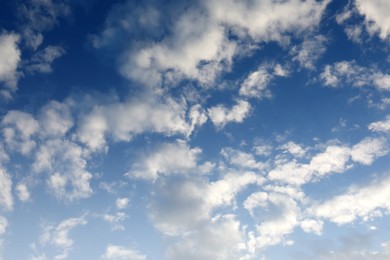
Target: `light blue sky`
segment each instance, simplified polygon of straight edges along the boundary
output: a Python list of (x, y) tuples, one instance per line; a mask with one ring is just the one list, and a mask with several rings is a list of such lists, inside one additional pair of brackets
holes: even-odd
[(318, 1), (314, 0), (138, 1), (84, 1), (31, 0), (27, 1), (5, 1), (0, 8), (0, 249), (2, 259), (124, 259), (128, 260), (237, 259), (389, 259), (390, 165), (389, 145), (390, 121), (390, 44), (390, 2), (385, 0)]

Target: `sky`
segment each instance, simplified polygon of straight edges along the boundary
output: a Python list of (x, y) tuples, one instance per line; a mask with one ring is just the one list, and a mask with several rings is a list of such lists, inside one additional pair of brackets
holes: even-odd
[(390, 1), (386, 0), (144, 0), (99, 1), (95, 0), (2, 0), (0, 7), (0, 259), (47, 260), (51, 259), (182, 260), (318, 259), (323, 260), (390, 259), (390, 45)]

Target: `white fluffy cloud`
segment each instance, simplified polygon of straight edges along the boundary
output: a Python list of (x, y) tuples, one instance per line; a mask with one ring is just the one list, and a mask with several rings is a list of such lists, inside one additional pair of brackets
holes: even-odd
[(130, 201), (129, 199), (125, 197), (126, 198), (119, 198), (117, 199), (115, 204), (118, 209), (123, 209), (127, 207)]
[(0, 90), (0, 95), (6, 98), (9, 98), (11, 93), (15, 91), (17, 87), (17, 83), (19, 76), (17, 71), (18, 65), (21, 59), (21, 53), (18, 46), (18, 42), (20, 37), (16, 34), (10, 33), (11, 34), (4, 33), (0, 35), (0, 83), (5, 84), (6, 88)]
[(26, 185), (27, 184), (22, 183), (18, 183), (15, 188), (17, 193), (18, 198), (23, 202), (28, 201), (30, 198), (30, 193)]
[(111, 245), (108, 245), (105, 252), (101, 257), (102, 259), (121, 260), (146, 260), (147, 256), (143, 254), (141, 254), (138, 250), (121, 246), (115, 245), (109, 244)]
[[(150, 39), (143, 44), (135, 43), (128, 45), (120, 59), (120, 71), (124, 76), (141, 82), (149, 86), (159, 86), (163, 83), (172, 85), (183, 79), (195, 80), (204, 85), (210, 86), (221, 73), (231, 69), (232, 59), (238, 54), (242, 54), (247, 47), (245, 42), (249, 39), (251, 43), (260, 44), (266, 42), (276, 41), (284, 45), (288, 44), (291, 35), (300, 37), (304, 32), (309, 33), (318, 25), (324, 10), (329, 1), (318, 2), (313, 0), (307, 1), (295, 0), (282, 2), (278, 1), (238, 1), (229, 0), (222, 3), (218, 1), (201, 1), (196, 4), (189, 5), (184, 4), (181, 12), (171, 12), (161, 13), (157, 10), (150, 7), (144, 8), (145, 15), (138, 26), (150, 34)], [(139, 17), (139, 10), (133, 10), (130, 0), (122, 5), (122, 9), (129, 9), (133, 16), (129, 15), (118, 8), (113, 10), (107, 21), (106, 27), (102, 34), (94, 39), (96, 47), (114, 44), (119, 35), (123, 36), (135, 31), (128, 28), (137, 28), (131, 20), (134, 16)], [(163, 15), (168, 15), (175, 22), (167, 28), (168, 34), (158, 40), (153, 39), (159, 34), (155, 25), (159, 23), (164, 24)], [(235, 36), (230, 38), (229, 34)]]
[(268, 173), (268, 179), (275, 181), (275, 180), (295, 185), (302, 185), (314, 179), (321, 178), (326, 175), (334, 173), (342, 173), (349, 169), (353, 166), (352, 162), (354, 162), (365, 165), (371, 165), (375, 159), (388, 154), (387, 141), (385, 138), (366, 138), (351, 147), (344, 145), (328, 145), (324, 151), (312, 156), (309, 163), (301, 163), (296, 160), (287, 161), (281, 160), (280, 162), (276, 161), (275, 168)]
[(272, 205), (277, 208), (276, 213), (268, 212), (272, 213), (260, 223), (257, 227), (257, 232), (258, 234), (256, 240), (257, 247), (262, 248), (266, 247), (280, 243), (285, 235), (290, 234), (299, 223), (300, 216), (300, 212), (299, 208), (297, 204), (293, 199), (288, 196), (284, 194), (272, 192), (267, 196), (266, 200), (258, 205), (267, 208)]
[(126, 220), (128, 217), (128, 215), (123, 212), (118, 212), (115, 214), (108, 214), (108, 213), (101, 216), (103, 220), (107, 222), (111, 225), (112, 225), (112, 229), (110, 230), (117, 231), (121, 231), (125, 230), (125, 228), (122, 224), (122, 222)]
[(70, 10), (69, 6), (65, 3), (58, 3), (57, 1), (47, 0), (43, 1), (39, 0), (32, 0), (22, 3), (19, 7), (19, 17), (22, 23), (22, 34), (26, 45), (34, 50), (35, 50), (41, 45), (43, 41), (43, 37), (42, 32), (51, 30), (58, 24), (58, 18), (64, 17), (70, 15)]
[(0, 236), (4, 234), (5, 233), (8, 226), (8, 222), (6, 218), (2, 216), (0, 216)]
[(390, 116), (387, 116), (385, 120), (381, 121), (374, 122), (372, 123), (368, 126), (369, 130), (376, 132), (390, 132)]
[(210, 182), (204, 177), (202, 178), (198, 177), (179, 179), (168, 179), (160, 180), (154, 194), (154, 198), (150, 206), (150, 215), (156, 228), (163, 232), (164, 234), (174, 236), (192, 231), (209, 220), (212, 216), (213, 212), (216, 208), (235, 205), (237, 194), (251, 184), (255, 184), (259, 185), (264, 182), (264, 178), (252, 172), (239, 172), (237, 173), (227, 173), (218, 180)]
[(201, 151), (199, 148), (190, 148), (183, 140), (178, 140), (174, 143), (163, 144), (156, 148), (151, 154), (147, 155), (133, 166), (132, 170), (126, 174), (127, 176), (147, 180), (155, 180), (159, 175), (180, 174), (184, 174), (192, 170), (196, 169), (197, 163), (197, 158)]
[(326, 219), (338, 224), (345, 224), (353, 222), (355, 219), (360, 218), (365, 221), (369, 220), (371, 218), (381, 216), (388, 213), (390, 209), (390, 179), (387, 175), (386, 177), (363, 186), (351, 186), (346, 193), (337, 196), (312, 207), (311, 211), (315, 216)]
[(381, 157), (385, 155), (389, 152), (388, 148), (388, 144), (385, 138), (365, 138), (359, 143), (353, 146), (351, 152), (351, 157), (353, 161), (366, 165), (371, 165), (374, 160), (379, 157)]
[(281, 77), (286, 77), (289, 73), (287, 69), (283, 68), (280, 64), (271, 64), (265, 63), (260, 66), (256, 71), (250, 73), (240, 86), (239, 94), (246, 97), (267, 98), (271, 96), (269, 89), (268, 91), (268, 86), (271, 80), (275, 78), (276, 76)]
[(224, 148), (221, 150), (221, 154), (229, 164), (237, 166), (243, 168), (259, 170), (263, 169), (267, 166), (264, 163), (256, 161), (255, 156), (254, 158), (253, 154), (247, 153), (237, 150), (230, 148)]
[(371, 87), (375, 87), (380, 90), (389, 91), (390, 89), (390, 75), (376, 69), (360, 66), (354, 61), (343, 61), (332, 64), (334, 65), (326, 65), (323, 71), (320, 75), (320, 79), (323, 81), (326, 86), (335, 87), (339, 87), (345, 85), (351, 85), (355, 87), (362, 87), (366, 86)]
[(87, 169), (87, 162), (82, 148), (74, 143), (65, 140), (57, 139), (49, 140), (40, 146), (35, 156), (36, 158), (33, 167), (34, 171), (39, 172), (44, 172), (49, 174), (47, 183), (51, 191), (56, 197), (70, 201), (76, 200), (89, 197), (92, 193), (92, 189), (90, 186), (90, 182), (92, 175)]
[(166, 259), (173, 260), (179, 260), (183, 259), (194, 260), (201, 259), (208, 260), (219, 259), (223, 260), (234, 259), (239, 259), (240, 251), (245, 248), (244, 234), (241, 230), (240, 223), (233, 215), (224, 215), (212, 219), (212, 221), (203, 227), (185, 237), (180, 241), (172, 246), (169, 247), (166, 254)]
[(39, 51), (34, 54), (27, 64), (25, 69), (30, 73), (34, 74), (35, 73), (51, 73), (53, 69), (52, 68), (52, 64), (55, 60), (59, 58), (65, 54), (65, 50), (62, 47), (49, 45), (42, 50)]
[(199, 118), (192, 114), (192, 120), (195, 122), (187, 122), (187, 108), (185, 103), (176, 101), (171, 98), (167, 97), (163, 99), (156, 97), (150, 97), (144, 98), (140, 98), (121, 103), (120, 102), (104, 105), (97, 105), (81, 119), (77, 132), (78, 139), (92, 150), (98, 150), (106, 147), (106, 137), (111, 136), (114, 140), (125, 141), (130, 141), (134, 135), (149, 132), (153, 132), (162, 133), (166, 135), (173, 135), (178, 134), (186, 136), (190, 135), (195, 125), (204, 123), (204, 119), (199, 121)]
[(218, 105), (210, 108), (208, 109), (208, 113), (209, 117), (213, 123), (216, 127), (220, 128), (224, 127), (227, 123), (232, 122), (241, 123), (249, 114), (251, 110), (251, 106), (249, 102), (243, 100), (239, 100), (236, 105), (235, 105), (230, 108), (228, 108), (222, 105)]
[(380, 37), (384, 40), (390, 35), (390, 19), (388, 13), (390, 9), (390, 5), (389, 1), (385, 0), (371, 0), (373, 1), (356, 0), (356, 5), (357, 9), (361, 15), (363, 15), (365, 19), (365, 23), (366, 27), (370, 33), (374, 33), (378, 32)]
[(280, 149), (284, 150), (289, 153), (297, 157), (301, 157), (305, 155), (306, 151), (305, 148), (301, 147), (300, 145), (295, 143), (291, 141), (289, 141), (280, 147)]
[(32, 139), (33, 135), (37, 133), (39, 129), (39, 124), (37, 120), (33, 118), (33, 116), (27, 113), (18, 111), (12, 110), (5, 115), (2, 120), (2, 125), (3, 127), (2, 132), (4, 139), (5, 143), (13, 150), (19, 151), (23, 154), (28, 154), (36, 146), (36, 142)]
[(70, 231), (75, 228), (82, 225), (86, 225), (88, 223), (84, 216), (76, 218), (70, 218), (64, 220), (56, 226), (49, 226), (45, 227), (44, 231), (40, 238), (40, 242), (44, 245), (52, 245), (59, 250), (59, 254), (53, 257), (57, 260), (63, 259), (67, 259), (70, 251), (71, 251), (74, 242), (69, 236)]
[(12, 210), (13, 208), (12, 183), (12, 180), (10, 175), (7, 172), (2, 166), (0, 163), (0, 205), (3, 209), (8, 210)]
[(321, 35), (316, 36), (305, 39), (300, 45), (293, 47), (290, 53), (293, 57), (293, 60), (299, 62), (300, 66), (307, 69), (314, 70), (315, 68), (315, 62), (320, 59), (323, 54), (325, 53), (327, 40), (325, 36)]

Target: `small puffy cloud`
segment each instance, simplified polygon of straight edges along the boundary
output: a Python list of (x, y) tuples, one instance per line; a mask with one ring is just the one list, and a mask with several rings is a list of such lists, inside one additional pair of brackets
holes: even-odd
[(6, 218), (2, 216), (0, 216), (0, 236), (4, 234), (6, 231), (8, 226), (8, 222)]
[(340, 173), (344, 172), (347, 168), (347, 164), (350, 157), (350, 148), (343, 146), (338, 146), (332, 145), (327, 147), (325, 151), (316, 155), (311, 159), (309, 167), (320, 176), (331, 173), (331, 172)]
[(112, 225), (112, 230), (115, 231), (121, 230), (125, 230), (125, 228), (121, 223), (127, 219), (128, 215), (122, 212), (118, 212), (115, 214), (106, 214), (102, 215), (102, 219)]
[(387, 116), (385, 120), (381, 121), (374, 122), (372, 123), (368, 126), (369, 130), (373, 131), (374, 132), (390, 132), (390, 116)]
[(31, 138), (39, 131), (39, 125), (38, 120), (34, 119), (32, 115), (24, 112), (12, 110), (7, 113), (3, 118), (1, 123), (3, 127), (2, 132), (5, 142), (11, 149), (16, 150), (25, 155), (31, 152), (32, 149), (36, 147), (36, 142)]
[(360, 142), (352, 147), (351, 154), (352, 160), (359, 163), (366, 165), (371, 165), (374, 160), (379, 157), (381, 157), (385, 155), (389, 152), (388, 147), (388, 143), (386, 139), (382, 138), (365, 138)]
[(54, 257), (54, 259), (67, 259), (70, 251), (72, 250), (73, 245), (74, 241), (69, 237), (69, 232), (79, 226), (87, 224), (87, 219), (86, 221), (85, 216), (80, 216), (82, 217), (65, 219), (55, 227), (51, 226), (46, 226), (40, 238), (40, 242), (44, 245), (52, 245), (59, 250), (59, 254)]
[(58, 198), (70, 201), (76, 200), (89, 197), (92, 193), (92, 189), (90, 186), (90, 182), (92, 175), (87, 169), (87, 164), (82, 147), (72, 142), (60, 139), (53, 139), (41, 144), (35, 155), (35, 161), (33, 164), (33, 168), (35, 172), (43, 172), (49, 175), (47, 182), (51, 192)]
[(111, 245), (108, 245), (105, 252), (101, 257), (102, 259), (121, 260), (146, 260), (147, 256), (139, 252), (138, 250), (121, 246), (114, 245), (110, 244)]
[(258, 144), (260, 145), (255, 145), (253, 148), (255, 154), (261, 156), (268, 156), (272, 153), (273, 149), (274, 148), (270, 145), (266, 144)]
[(169, 143), (163, 144), (158, 147), (151, 153), (147, 155), (142, 159), (135, 163), (131, 171), (126, 174), (127, 176), (147, 180), (155, 180), (160, 175), (180, 174), (184, 174), (197, 168), (197, 158), (201, 151), (199, 148), (190, 148), (183, 140), (179, 140), (174, 143)]
[(59, 58), (65, 54), (65, 50), (62, 47), (58, 46), (50, 46), (52, 45), (48, 46), (44, 49), (35, 53), (29, 61), (26, 66), (26, 70), (30, 73), (34, 74), (35, 73), (51, 73), (52, 71), (52, 64), (55, 60)]
[(301, 67), (311, 70), (315, 70), (315, 64), (321, 57), (325, 53), (327, 40), (324, 35), (318, 35), (304, 40), (300, 45), (293, 47), (290, 53), (293, 57), (293, 60), (298, 62)]
[(38, 119), (41, 127), (40, 135), (47, 137), (61, 137), (65, 135), (70, 129), (73, 125), (73, 120), (69, 106), (66, 104), (55, 101), (51, 101), (41, 109)]
[(13, 209), (13, 205), (12, 186), (12, 181), (11, 177), (4, 168), (0, 165), (0, 205), (3, 209), (8, 210), (8, 211)]
[(315, 233), (313, 234), (321, 235), (323, 226), (323, 222), (321, 220), (305, 219), (300, 222), (300, 225), (303, 231), (307, 233)]
[(372, 182), (364, 186), (351, 186), (345, 194), (338, 195), (332, 198), (312, 207), (309, 211), (315, 216), (329, 220), (340, 225), (344, 224), (351, 223), (358, 218), (362, 218), (363, 222), (375, 217), (381, 216), (388, 213), (390, 209), (390, 178), (387, 176), (382, 179)]
[(29, 200), (30, 198), (30, 193), (26, 185), (27, 184), (22, 183), (18, 183), (15, 188), (17, 193), (17, 195), (20, 201), (24, 202)]
[(256, 160), (253, 155), (254, 154), (247, 153), (237, 150), (230, 148), (224, 148), (221, 150), (221, 154), (229, 164), (249, 169), (255, 169), (259, 170), (265, 168), (265, 164), (257, 161)]
[(163, 133), (167, 135), (171, 135), (180, 134), (186, 136), (190, 135), (195, 125), (204, 121), (201, 119), (197, 120), (192, 110), (192, 123), (187, 122), (187, 109), (186, 104), (182, 102), (178, 102), (171, 98), (152, 97), (142, 97), (124, 102), (116, 102), (104, 105), (95, 105), (90, 112), (86, 113), (81, 119), (77, 132), (77, 138), (86, 145), (93, 151), (106, 148), (106, 137), (111, 136), (114, 140), (123, 141), (130, 141), (136, 135), (149, 132)]
[(236, 105), (235, 105), (230, 108), (228, 108), (222, 105), (218, 105), (210, 108), (207, 110), (208, 112), (209, 117), (215, 126), (219, 128), (223, 128), (226, 124), (232, 122), (241, 123), (249, 114), (251, 110), (251, 106), (249, 102), (243, 100), (239, 100)]
[(250, 73), (242, 83), (239, 90), (239, 94), (246, 97), (267, 98), (271, 97), (271, 93), (268, 89), (270, 82), (276, 77), (287, 77), (289, 73), (288, 69), (283, 67), (279, 64), (266, 63), (262, 63), (256, 71)]
[(130, 201), (128, 198), (118, 198), (116, 201), (115, 206), (116, 204), (116, 206), (119, 210), (122, 209), (126, 208), (128, 205)]
[(321, 79), (326, 86), (335, 87), (339, 87), (345, 85), (351, 85), (355, 87), (365, 87), (363, 86), (375, 87), (380, 90), (389, 91), (390, 89), (390, 75), (376, 69), (360, 66), (354, 61), (340, 61), (342, 62), (337, 62), (332, 65), (326, 65), (323, 71), (320, 75), (320, 81)]
[(284, 150), (289, 153), (297, 157), (301, 157), (305, 155), (306, 151), (306, 150), (299, 145), (291, 141), (289, 141), (280, 147), (280, 149)]
[(2, 33), (0, 36), (0, 83), (3, 83), (5, 85), (5, 89), (0, 89), (0, 95), (6, 98), (10, 98), (12, 93), (16, 90), (17, 86), (17, 82), (19, 77), (19, 73), (17, 71), (18, 65), (21, 59), (21, 53), (18, 46), (19, 39), (19, 35), (11, 33)]

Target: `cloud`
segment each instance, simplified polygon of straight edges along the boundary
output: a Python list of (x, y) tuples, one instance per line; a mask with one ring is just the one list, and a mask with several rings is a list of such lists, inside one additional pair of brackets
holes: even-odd
[(12, 150), (16, 150), (25, 155), (30, 153), (35, 147), (37, 143), (32, 139), (33, 135), (37, 133), (39, 129), (39, 124), (37, 120), (31, 115), (27, 113), (15, 110), (11, 110), (4, 116), (1, 122), (2, 127), (2, 132), (4, 140), (8, 147)]
[(62, 48), (63, 47), (50, 45), (39, 51), (35, 53), (25, 66), (25, 68), (28, 72), (32, 74), (39, 73), (51, 73), (53, 69), (52, 68), (52, 63), (57, 59), (61, 57), (65, 54), (65, 50)]
[(301, 227), (304, 232), (309, 233), (313, 233), (319, 235), (323, 234), (322, 233), (323, 223), (321, 220), (306, 219), (302, 221), (301, 220), (300, 225)]
[(371, 165), (374, 160), (379, 157), (381, 157), (387, 154), (388, 154), (389, 150), (388, 149), (388, 145), (386, 139), (382, 138), (366, 138), (361, 141), (361, 142), (357, 144), (352, 147), (351, 156), (352, 160), (356, 162), (360, 163), (364, 165)]
[(103, 105), (95, 104), (91, 110), (81, 117), (76, 134), (79, 141), (80, 141), (94, 151), (106, 148), (106, 137), (107, 135), (118, 141), (130, 141), (136, 135), (146, 133), (161, 133), (167, 135), (180, 135), (189, 136), (196, 125), (204, 122), (194, 115), (194, 110), (190, 110), (192, 123), (187, 121), (187, 105), (183, 102), (178, 102), (169, 97), (151, 96), (141, 97), (123, 102), (114, 102), (110, 104)]
[(369, 125), (368, 128), (370, 131), (377, 132), (390, 132), (390, 116), (387, 116), (385, 120), (381, 121), (374, 122)]
[(8, 222), (6, 218), (2, 216), (0, 216), (0, 236), (4, 234), (5, 233), (8, 226)]
[(0, 206), (5, 210), (9, 211), (13, 209), (13, 205), (12, 186), (12, 181), (11, 177), (4, 168), (0, 164)]
[(73, 244), (74, 242), (69, 236), (70, 231), (81, 225), (85, 225), (88, 223), (84, 216), (80, 216), (82, 217), (65, 219), (55, 227), (51, 226), (45, 227), (44, 231), (40, 238), (40, 242), (44, 245), (50, 244), (57, 248), (59, 254), (54, 257), (54, 259), (67, 259), (70, 251), (72, 250)]
[(0, 36), (0, 83), (4, 84), (5, 87), (0, 90), (0, 95), (5, 98), (9, 99), (12, 93), (16, 91), (17, 87), (17, 83), (20, 76), (20, 74), (17, 70), (21, 59), (21, 52), (18, 46), (18, 44), (20, 37), (19, 35), (12, 33), (2, 33)]
[(202, 259), (206, 260), (219, 259), (240, 259), (240, 251), (245, 248), (244, 234), (241, 230), (240, 222), (236, 219), (234, 215), (223, 215), (212, 219), (210, 223), (185, 237), (182, 240), (168, 248), (166, 254), (166, 259), (173, 260), (186, 259), (191, 260)]
[(39, 134), (45, 137), (52, 137), (50, 138), (58, 137), (62, 137), (67, 134), (74, 124), (73, 119), (71, 114), (71, 110), (69, 105), (65, 103), (61, 103), (56, 101), (50, 101), (49, 103), (42, 107), (38, 116), (39, 123), (41, 127), (40, 133)]
[(360, 14), (364, 16), (365, 20), (365, 24), (367, 29), (371, 34), (375, 33), (379, 33), (380, 39), (385, 40), (390, 34), (390, 19), (387, 12), (390, 8), (390, 3), (385, 0), (376, 0), (372, 1), (356, 0), (356, 7)]
[(121, 210), (119, 209), (123, 209), (127, 208), (127, 207), (129, 203), (129, 199), (127, 198), (119, 198), (117, 199), (115, 204), (118, 209)]
[(284, 236), (291, 233), (298, 224), (299, 224), (300, 212), (299, 208), (296, 202), (288, 196), (284, 194), (272, 192), (268, 194), (268, 195), (265, 201), (258, 205), (269, 209), (268, 215), (256, 228), (258, 234), (256, 238), (256, 244), (258, 248), (264, 248), (269, 246), (278, 244), (282, 241)]
[(20, 201), (24, 202), (29, 200), (30, 199), (30, 195), (29, 191), (27, 187), (24, 183), (18, 183), (15, 188), (17, 193), (17, 195)]
[(151, 154), (144, 156), (144, 158), (135, 163), (132, 169), (125, 175), (131, 177), (148, 180), (155, 180), (159, 175), (184, 174), (192, 170), (196, 169), (198, 156), (202, 151), (198, 148), (190, 148), (183, 140), (178, 140), (174, 143), (169, 143), (163, 144), (156, 148)]
[(242, 100), (238, 100), (236, 105), (235, 105), (230, 108), (228, 108), (222, 105), (218, 105), (210, 108), (207, 110), (209, 117), (213, 123), (217, 128), (222, 128), (228, 123), (232, 122), (241, 123), (249, 114), (251, 110), (251, 106), (249, 102)]
[(122, 212), (117, 212), (117, 213), (113, 215), (111, 214), (106, 214), (102, 215), (102, 219), (112, 225), (112, 230), (114, 231), (118, 231), (118, 230), (122, 231), (125, 230), (125, 227), (120, 223), (126, 220), (127, 217), (128, 219), (128, 215)]
[(371, 165), (375, 159), (388, 154), (387, 141), (385, 138), (373, 138), (367, 137), (351, 147), (344, 145), (330, 145), (326, 147), (324, 151), (311, 156), (310, 163), (302, 163), (297, 161), (296, 159), (288, 161), (282, 160), (275, 163), (275, 168), (268, 172), (268, 179), (275, 181), (279, 181), (290, 184), (299, 186), (317, 179), (322, 178), (326, 175), (334, 173), (342, 173), (349, 169), (353, 166), (350, 161), (365, 165)]
[(19, 5), (19, 18), (21, 21), (22, 33), (25, 44), (35, 50), (41, 45), (43, 41), (43, 37), (42, 32), (52, 30), (56, 26), (58, 22), (58, 18), (65, 17), (70, 14), (70, 10), (69, 6), (65, 3), (61, 3), (56, 0), (47, 0), (43, 1), (39, 0), (31, 0)]
[(306, 150), (299, 145), (291, 141), (289, 141), (280, 147), (280, 149), (284, 150), (289, 153), (297, 157), (301, 157), (305, 155), (306, 151)]
[(210, 219), (214, 209), (221, 207), (235, 205), (237, 194), (251, 184), (255, 184), (259, 185), (264, 182), (264, 178), (252, 172), (228, 172), (218, 179), (214, 181), (209, 182), (206, 177), (195, 176), (184, 178), (166, 178), (159, 180), (149, 207), (149, 211), (151, 219), (156, 228), (167, 235), (176, 236), (195, 230)]
[(362, 87), (366, 86), (370, 87), (374, 87), (380, 90), (386, 91), (390, 91), (390, 75), (382, 72), (376, 69), (359, 66), (355, 61), (342, 61), (332, 64), (334, 65), (326, 65), (323, 71), (320, 75), (320, 81), (321, 79), (326, 86), (335, 87), (339, 87), (345, 85), (351, 85), (354, 87)]
[(259, 66), (259, 68), (255, 71), (250, 73), (240, 86), (239, 94), (246, 97), (267, 98), (271, 97), (271, 93), (268, 89), (269, 82), (277, 76), (282, 77), (286, 77), (289, 72), (279, 64), (268, 64), (266, 63)]
[(310, 210), (312, 214), (320, 218), (326, 219), (340, 225), (351, 223), (360, 217), (364, 221), (368, 221), (369, 219), (382, 216), (388, 214), (390, 207), (389, 200), (390, 202), (390, 179), (388, 176), (384, 176), (384, 178), (380, 180), (376, 180), (366, 185), (358, 186), (351, 186), (345, 194), (338, 195), (317, 205), (313, 206)]
[(254, 158), (253, 154), (247, 153), (237, 150), (230, 148), (224, 148), (221, 150), (221, 154), (229, 164), (237, 166), (241, 168), (251, 169), (255, 169), (260, 170), (265, 168), (266, 164), (259, 162)]
[(147, 256), (142, 254), (137, 250), (131, 248), (127, 248), (122, 246), (113, 245), (111, 244), (107, 246), (106, 251), (106, 252), (100, 257), (104, 259), (121, 260), (146, 260)]
[[(108, 17), (106, 27), (100, 36), (95, 37), (93, 42), (96, 47), (111, 45), (118, 45), (119, 37), (129, 39), (119, 59), (120, 72), (126, 77), (140, 82), (148, 86), (174, 85), (184, 79), (194, 80), (204, 86), (211, 87), (221, 73), (231, 70), (232, 61), (234, 57), (243, 53), (252, 45), (275, 41), (284, 45), (288, 44), (291, 36), (299, 37), (314, 30), (318, 24), (325, 8), (329, 1), (318, 2), (313, 0), (307, 1), (296, 0), (284, 2), (266, 1), (248, 1), (240, 2), (228, 0), (222, 4), (218, 1), (202, 1), (198, 3), (183, 4), (174, 11), (156, 7), (150, 4), (140, 8), (147, 14), (134, 25), (133, 17), (139, 17), (141, 10), (133, 6), (131, 1), (126, 2), (112, 11)], [(143, 30), (144, 43), (132, 41), (132, 33), (137, 35), (139, 30)], [(161, 30), (168, 32), (162, 36)], [(158, 30), (156, 24), (161, 24)]]
[(293, 61), (297, 61), (301, 67), (311, 70), (316, 70), (315, 64), (321, 57), (325, 53), (326, 49), (327, 40), (325, 36), (321, 35), (316, 36), (305, 39), (299, 46), (295, 46), (291, 49), (290, 53), (293, 57)]
[(35, 161), (33, 165), (34, 172), (43, 172), (49, 174), (47, 184), (53, 194), (58, 198), (70, 201), (77, 200), (91, 196), (92, 192), (92, 188), (90, 186), (90, 182), (92, 175), (87, 169), (87, 162), (82, 148), (76, 144), (66, 140), (57, 139), (53, 139), (41, 144), (35, 155)]

